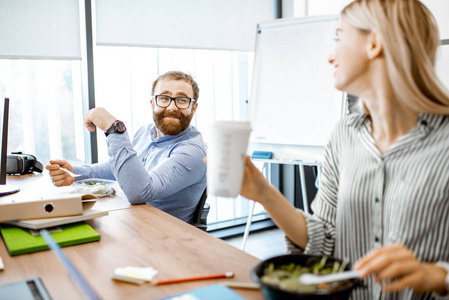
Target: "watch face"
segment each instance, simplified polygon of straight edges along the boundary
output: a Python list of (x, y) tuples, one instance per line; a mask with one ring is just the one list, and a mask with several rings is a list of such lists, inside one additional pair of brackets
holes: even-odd
[(109, 135), (113, 133), (117, 133), (122, 134), (126, 131), (126, 128), (123, 122), (118, 120), (117, 119), (105, 133), (106, 137)]
[(126, 128), (123, 122), (119, 121), (115, 122), (114, 125), (115, 129), (119, 132), (122, 132), (126, 130)]

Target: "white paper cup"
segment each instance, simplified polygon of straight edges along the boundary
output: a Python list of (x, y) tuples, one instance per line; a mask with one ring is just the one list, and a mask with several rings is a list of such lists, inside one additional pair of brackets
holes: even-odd
[(208, 143), (207, 164), (207, 184), (208, 194), (216, 196), (227, 197), (236, 197), (240, 192), (243, 176), (245, 158), (250, 134), (252, 129), (249, 122), (229, 121), (217, 121), (212, 124)]

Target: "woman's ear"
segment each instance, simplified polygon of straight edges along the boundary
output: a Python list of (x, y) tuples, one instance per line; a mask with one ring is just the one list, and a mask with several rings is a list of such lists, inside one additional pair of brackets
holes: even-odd
[(378, 31), (374, 29), (369, 35), (368, 40), (367, 52), (369, 60), (370, 59), (374, 59), (380, 56), (382, 53), (383, 46), (382, 43), (381, 35)]

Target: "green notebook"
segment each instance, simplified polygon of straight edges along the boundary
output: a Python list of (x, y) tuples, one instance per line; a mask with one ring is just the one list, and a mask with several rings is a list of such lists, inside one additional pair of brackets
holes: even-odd
[[(10, 225), (1, 224), (0, 229), (4, 242), (11, 256), (35, 252), (49, 249), (46, 243), (40, 235), (32, 235), (31, 230)], [(79, 222), (70, 224), (58, 226), (56, 232), (51, 232), (50, 230), (52, 236), (58, 244), (62, 247), (100, 240), (100, 235), (88, 224), (84, 222)]]

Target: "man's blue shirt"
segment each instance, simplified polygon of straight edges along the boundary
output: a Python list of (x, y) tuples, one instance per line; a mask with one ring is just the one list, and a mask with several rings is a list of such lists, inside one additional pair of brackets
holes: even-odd
[(192, 222), (195, 209), (200, 198), (206, 186), (206, 164), (202, 161), (206, 154), (204, 143), (201, 134), (195, 127), (191, 126), (176, 136), (165, 136), (157, 138), (156, 129), (153, 124), (148, 124), (137, 131), (131, 144), (128, 134), (110, 134), (107, 138), (108, 153), (110, 158), (108, 163), (102, 163), (74, 167), (75, 173), (84, 175), (76, 178), (77, 180), (91, 178), (113, 179), (117, 181), (131, 204), (139, 204), (146, 203), (156, 207), (186, 222)]

